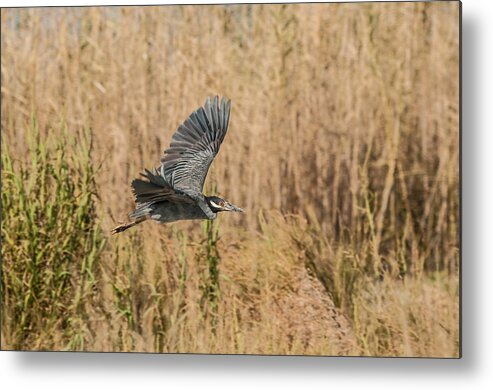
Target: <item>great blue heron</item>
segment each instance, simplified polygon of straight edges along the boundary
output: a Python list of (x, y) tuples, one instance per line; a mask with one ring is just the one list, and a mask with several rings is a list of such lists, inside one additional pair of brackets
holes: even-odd
[(217, 154), (226, 134), (229, 120), (231, 103), (223, 97), (220, 102), (217, 96), (212, 101), (208, 96), (204, 105), (192, 113), (185, 122), (180, 125), (174, 134), (169, 148), (165, 151), (158, 168), (153, 168), (152, 172), (146, 169), (142, 175), (148, 180), (134, 179), (131, 184), (135, 198), (136, 206), (135, 210), (129, 214), (131, 222), (117, 226), (112, 230), (112, 234), (119, 233), (148, 219), (154, 220), (160, 223), (165, 223), (180, 220), (207, 219), (215, 219), (218, 212), (223, 211), (243, 212), (242, 209), (217, 196), (203, 196), (202, 191), (205, 179), (210, 165)]

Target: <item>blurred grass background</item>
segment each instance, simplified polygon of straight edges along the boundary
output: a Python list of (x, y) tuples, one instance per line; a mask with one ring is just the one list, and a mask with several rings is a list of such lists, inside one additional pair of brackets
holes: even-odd
[[(457, 1), (428, 3), (316, 4), (1, 9), (2, 237), (2, 349), (360, 355), (457, 357), (459, 350), (459, 6)], [(212, 93), (233, 99), (229, 134), (208, 176), (207, 188), (248, 210), (244, 215), (222, 215), (213, 223), (182, 222), (163, 226), (147, 223), (114, 238), (108, 232), (134, 206), (128, 183), (145, 167), (156, 166), (178, 124)]]

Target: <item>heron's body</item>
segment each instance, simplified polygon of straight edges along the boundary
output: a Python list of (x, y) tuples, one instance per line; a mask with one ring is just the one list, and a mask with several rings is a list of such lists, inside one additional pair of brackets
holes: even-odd
[(230, 113), (230, 103), (224, 98), (219, 102), (217, 95), (212, 103), (208, 97), (204, 106), (193, 112), (174, 134), (169, 148), (165, 151), (165, 155), (161, 160), (161, 165), (151, 171), (145, 170), (144, 177), (148, 180), (136, 179), (132, 180), (132, 187), (137, 207), (129, 215), (132, 222), (115, 227), (111, 233), (118, 233), (148, 219), (154, 220), (160, 223), (166, 223), (181, 220), (215, 219), (219, 211), (243, 211), (243, 210), (216, 196), (207, 197), (202, 194), (203, 185), (210, 165), (217, 154), (227, 131)]
[(160, 223), (168, 223), (183, 220), (193, 220), (210, 219), (199, 206), (193, 204), (189, 205), (179, 204), (165, 201), (149, 205), (146, 213), (151, 217), (149, 218)]

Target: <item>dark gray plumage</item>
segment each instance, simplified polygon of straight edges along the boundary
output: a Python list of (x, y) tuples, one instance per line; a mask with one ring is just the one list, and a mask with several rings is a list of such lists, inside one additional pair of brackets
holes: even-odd
[(217, 96), (212, 101), (208, 96), (204, 105), (192, 113), (178, 128), (174, 134), (169, 148), (165, 151), (159, 167), (150, 171), (146, 169), (142, 175), (148, 180), (134, 179), (131, 184), (135, 198), (136, 208), (129, 215), (132, 222), (118, 226), (112, 230), (112, 234), (118, 233), (148, 219), (152, 219), (162, 223), (191, 219), (215, 219), (218, 211), (231, 211), (242, 212), (243, 210), (216, 196), (206, 197), (202, 194), (203, 186), (208, 170), (226, 135), (229, 121), (231, 103), (223, 97), (220, 102)]

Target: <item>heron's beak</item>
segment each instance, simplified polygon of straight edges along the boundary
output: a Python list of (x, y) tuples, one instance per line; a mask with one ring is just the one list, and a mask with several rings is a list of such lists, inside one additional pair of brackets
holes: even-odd
[(231, 204), (227, 204), (229, 205), (225, 205), (227, 206), (225, 207), (227, 211), (238, 212), (244, 212), (244, 210)]

